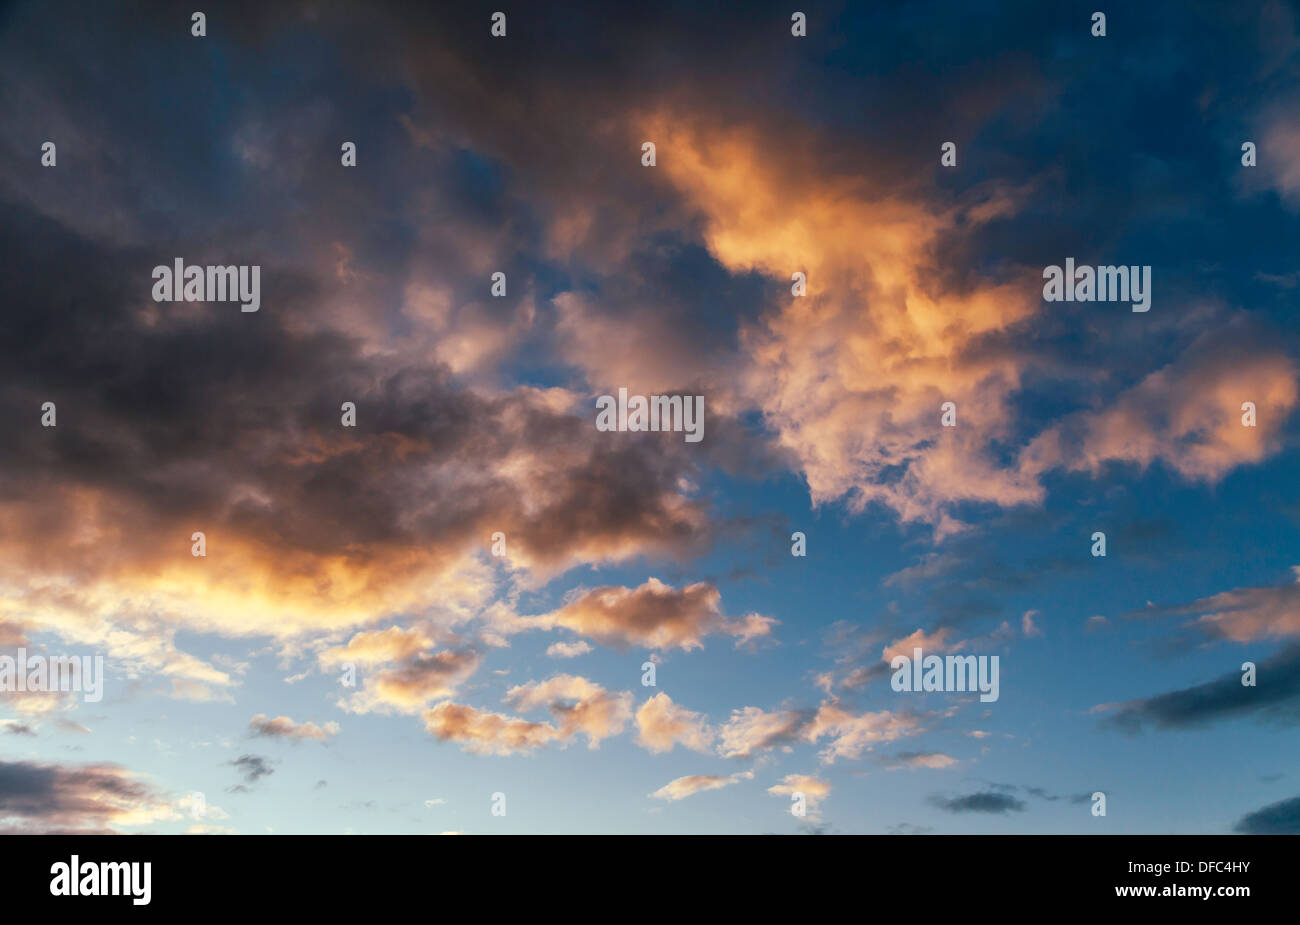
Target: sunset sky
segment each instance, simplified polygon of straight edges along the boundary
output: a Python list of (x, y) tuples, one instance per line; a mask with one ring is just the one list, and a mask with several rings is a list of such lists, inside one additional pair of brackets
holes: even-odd
[[(1292, 3), (581, 4), (493, 3), (12, 3), (0, 10), (0, 652), (104, 656), (104, 697), (0, 690), (0, 832), (307, 833), (1300, 833), (1300, 13)], [(912, 652), (999, 656), (1000, 697), (893, 691), (888, 658)], [(705, 438), (596, 430), (597, 396), (703, 395)], [(152, 269), (180, 258), (190, 265), (260, 265), (261, 304), (154, 301)], [(1151, 306), (1043, 300), (1043, 270), (1075, 264), (1151, 266)], [(1093, 10), (1107, 12), (1106, 36), (1091, 35)]]

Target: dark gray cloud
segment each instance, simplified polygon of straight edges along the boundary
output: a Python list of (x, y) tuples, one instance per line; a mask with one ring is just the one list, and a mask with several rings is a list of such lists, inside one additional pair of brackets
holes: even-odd
[(932, 805), (949, 813), (976, 813), (1005, 814), (1011, 812), (1023, 812), (1027, 807), (1023, 801), (1003, 792), (995, 791), (985, 791), (956, 797), (947, 797), (940, 795), (932, 795), (927, 799)]
[(112, 833), (115, 825), (133, 816), (135, 822), (168, 817), (168, 807), (162, 795), (144, 780), (115, 764), (63, 765), (24, 761), (0, 762), (0, 830), (11, 832), (42, 833)]
[(1148, 727), (1163, 729), (1201, 728), (1215, 722), (1254, 716), (1262, 720), (1290, 725), (1300, 721), (1300, 647), (1292, 644), (1257, 665), (1256, 686), (1243, 686), (1241, 670), (1231, 672), (1213, 681), (1176, 691), (1124, 703), (1101, 723), (1130, 733), (1136, 733)]
[(1300, 796), (1270, 804), (1245, 815), (1233, 826), (1233, 831), (1240, 834), (1283, 835), (1290, 834), (1300, 834)]
[(266, 758), (251, 754), (244, 754), (238, 758), (226, 763), (236, 768), (237, 772), (242, 778), (244, 783), (228, 788), (232, 792), (245, 792), (263, 778), (273, 774), (274, 770)]
[[(215, 304), (177, 318), (165, 302), (157, 320), (147, 320), (149, 270), (157, 255), (96, 245), (21, 207), (0, 203), (0, 249), (25, 267), (0, 318), (6, 377), (0, 388), (0, 410), (8, 420), (38, 420), (43, 400), (58, 405), (58, 428), (18, 427), (0, 470), (0, 501), (16, 492), (47, 501), (48, 526), (57, 527), (62, 517), (53, 493), (74, 483), (118, 497), (143, 528), (176, 520), (234, 530), (241, 537), (314, 554), (381, 552), (386, 545), (446, 551), (484, 543), (494, 529), (507, 529), (512, 545), (542, 561), (562, 561), (573, 549), (597, 550), (635, 541), (673, 552), (699, 541), (705, 528), (699, 504), (677, 501), (677, 480), (692, 469), (684, 450), (661, 441), (629, 439), (597, 441), (589, 419), (552, 408), (522, 392), (488, 396), (458, 388), (439, 366), (388, 368), (363, 356), (363, 344), (328, 330), (300, 330), (287, 318), (311, 302), (318, 284), (264, 267), (263, 309), (252, 316)], [(550, 489), (543, 497), (490, 471), (484, 460), (503, 460), (526, 452)], [(359, 421), (354, 445), (339, 424), (339, 403), (356, 401)], [(276, 500), (270, 505), (252, 501), (249, 491)], [(438, 468), (460, 476), (428, 478)]]

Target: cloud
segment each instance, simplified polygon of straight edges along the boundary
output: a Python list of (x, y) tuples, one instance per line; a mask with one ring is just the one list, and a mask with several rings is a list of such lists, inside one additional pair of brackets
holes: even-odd
[(567, 739), (577, 734), (586, 736), (590, 748), (596, 748), (601, 740), (620, 733), (632, 717), (632, 695), (626, 692), (612, 693), (584, 677), (571, 675), (557, 675), (545, 681), (528, 683), (510, 688), (504, 700), (522, 712), (542, 708), (547, 709), (554, 717), (560, 738)]
[(782, 778), (780, 782), (768, 788), (768, 793), (775, 795), (784, 795), (793, 797), (796, 793), (804, 796), (806, 819), (811, 822), (820, 821), (821, 804), (830, 794), (831, 786), (828, 781), (809, 775), (791, 773)]
[(575, 642), (557, 642), (550, 645), (545, 652), (547, 656), (555, 658), (574, 658), (593, 651), (593, 647), (583, 639)]
[(736, 709), (719, 730), (719, 754), (724, 757), (748, 757), (756, 753), (778, 747), (787, 750), (797, 743), (817, 744), (823, 739), (830, 739), (818, 755), (823, 764), (833, 764), (837, 758), (857, 759), (874, 745), (921, 733), (924, 729), (917, 717), (885, 711), (853, 713), (834, 699), (823, 701), (815, 711), (782, 710), (768, 713), (756, 707)]
[(180, 813), (187, 817), (198, 820), (219, 820), (229, 818), (229, 814), (219, 806), (208, 804), (202, 794), (190, 793), (176, 801), (175, 806)]
[(0, 763), (0, 828), (13, 833), (43, 834), (54, 833), (112, 833), (118, 826), (138, 826), (178, 817), (178, 811), (172, 803), (139, 776), (117, 765), (108, 763), (69, 765), (17, 761)]
[(1240, 834), (1279, 835), (1300, 834), (1300, 797), (1294, 797), (1289, 799), (1270, 804), (1245, 815), (1234, 824), (1233, 831)]
[(0, 648), (15, 648), (27, 645), (29, 641), (25, 633), (25, 627), (23, 623), (7, 619), (0, 619)]
[(710, 634), (724, 634), (736, 638), (738, 644), (769, 634), (776, 623), (774, 619), (752, 614), (734, 621), (721, 612), (721, 594), (714, 586), (702, 582), (676, 589), (652, 577), (637, 588), (606, 586), (574, 592), (562, 607), (548, 614), (520, 619), (528, 626), (547, 629), (558, 626), (619, 649), (634, 645), (663, 650), (677, 648), (688, 651), (703, 647), (703, 639)]
[(245, 792), (263, 778), (273, 774), (274, 770), (265, 758), (251, 754), (244, 754), (238, 758), (226, 763), (236, 768), (237, 772), (243, 780), (243, 784), (230, 788), (232, 792)]
[(752, 780), (755, 774), (751, 771), (744, 771), (725, 776), (717, 775), (692, 775), (677, 778), (650, 794), (650, 798), (672, 801), (678, 801), (694, 794), (710, 790), (720, 789), (743, 780)]
[(320, 666), (326, 669), (350, 662), (359, 665), (373, 665), (414, 658), (434, 645), (434, 639), (422, 628), (407, 628), (393, 626), (385, 629), (359, 632), (352, 636), (344, 646), (325, 649), (319, 655)]
[(321, 727), (311, 722), (297, 723), (285, 716), (269, 718), (259, 713), (253, 717), (249, 724), (253, 735), (301, 741), (308, 740), (325, 741), (329, 738), (338, 734), (340, 728), (338, 722), (327, 722)]
[(425, 729), (440, 740), (459, 742), (465, 750), (473, 753), (506, 755), (534, 750), (552, 743), (566, 744), (579, 734), (587, 739), (589, 748), (596, 749), (602, 740), (620, 733), (632, 717), (630, 693), (613, 693), (581, 676), (557, 675), (545, 681), (535, 681), (513, 687), (505, 695), (505, 702), (521, 712), (545, 708), (551, 715), (551, 721), (534, 721), (444, 701), (424, 712)]
[(1277, 113), (1266, 116), (1263, 122), (1258, 156), (1260, 169), (1265, 175), (1269, 183), (1292, 208), (1300, 208), (1300, 149), (1300, 118), (1295, 117), (1294, 102)]
[(61, 691), (6, 691), (0, 691), (0, 702), (15, 712), (28, 717), (42, 717), (59, 712), (74, 709), (77, 701), (72, 693)]
[(719, 755), (730, 758), (746, 758), (757, 752), (780, 746), (787, 747), (796, 740), (809, 721), (808, 714), (800, 711), (784, 710), (768, 713), (757, 707), (748, 706), (733, 711), (730, 718), (719, 728)]
[[(301, 649), (354, 629), (353, 650), (332, 655), (359, 664), (409, 656), (399, 645), (421, 646), (420, 630), (373, 630), (378, 621), (414, 615), (448, 625), (479, 619), (504, 582), (557, 574), (578, 564), (620, 562), (639, 555), (677, 556), (709, 532), (705, 508), (680, 487), (697, 464), (682, 449), (667, 452), (648, 441), (603, 439), (576, 393), (522, 386), (468, 385), (435, 361), (394, 352), (312, 314), (323, 284), (318, 267), (277, 267), (263, 254), (268, 310), (253, 316), (202, 304), (157, 305), (147, 300), (147, 268), (162, 258), (152, 250), (87, 238), (9, 201), (3, 226), (32, 219), (25, 235), (0, 235), (5, 252), (55, 281), (49, 290), (17, 292), (0, 321), (0, 341), (23, 331), (26, 352), (6, 359), (0, 410), (18, 412), (38, 394), (77, 414), (66, 427), (23, 429), (5, 455), (0, 476), (30, 488), (0, 500), (0, 536), (24, 536), (23, 543), (0, 543), (0, 592), (25, 614), (23, 628), (5, 623), (6, 638), (30, 626), (99, 649), (127, 670), (164, 675), (168, 694), (228, 697), (233, 675), (176, 646), (177, 635), (264, 636)], [(503, 577), (486, 554), (486, 538), (498, 529), (509, 533), (509, 572)], [(339, 425), (340, 395), (358, 405), (357, 429)], [(208, 556), (190, 556), (190, 535), (205, 532)], [(752, 621), (731, 631), (743, 639), (757, 631)], [(55, 384), (47, 379), (51, 365), (68, 371)], [(49, 324), (51, 304), (69, 327)]]
[(405, 658), (395, 666), (375, 672), (365, 677), (362, 689), (338, 703), (342, 708), (354, 713), (385, 712), (419, 713), (432, 701), (453, 696), (460, 685), (478, 669), (482, 662), (482, 655), (476, 650), (464, 648), (417, 654)]
[(887, 710), (854, 714), (834, 702), (827, 701), (822, 703), (803, 735), (806, 740), (815, 742), (825, 735), (832, 740), (818, 755), (824, 764), (832, 764), (836, 758), (858, 759), (864, 750), (869, 750), (877, 743), (888, 742), (923, 731), (918, 720), (912, 717), (893, 713)]
[(1117, 704), (1104, 704), (1093, 708), (1094, 713), (1111, 713), (1103, 723), (1133, 734), (1148, 726), (1164, 729), (1201, 728), (1215, 722), (1255, 715), (1262, 719), (1290, 725), (1300, 722), (1300, 645), (1291, 645), (1258, 664), (1255, 687), (1242, 685), (1243, 672), (1231, 672), (1213, 681), (1172, 692)]
[(1005, 814), (1011, 812), (1023, 812), (1026, 808), (1026, 803), (1006, 793), (995, 791), (985, 791), (951, 798), (938, 795), (929, 796), (929, 802), (938, 808), (954, 814), (975, 812), (993, 814)]
[[(915, 769), (919, 768), (934, 769), (942, 769), (958, 764), (957, 760), (945, 754), (933, 752), (901, 752), (895, 755), (881, 758), (881, 762), (889, 769)], [(975, 737), (984, 735), (980, 734)]]
[(641, 746), (654, 753), (670, 752), (678, 744), (695, 751), (706, 753), (711, 751), (716, 734), (703, 715), (688, 710), (674, 703), (666, 693), (660, 692), (645, 701), (637, 711), (635, 716), (638, 732), (637, 741)]
[(940, 627), (932, 633), (927, 633), (922, 629), (918, 629), (911, 634), (888, 645), (882, 650), (882, 659), (889, 664), (896, 656), (903, 655), (912, 658), (915, 649), (920, 648), (924, 652), (934, 654), (948, 651), (962, 647), (966, 642), (948, 642), (953, 630), (947, 627)]
[(932, 833), (934, 831), (932, 827), (907, 823), (900, 823), (887, 827), (886, 834), (893, 835), (924, 835)]
[(1281, 585), (1245, 587), (1229, 590), (1182, 605), (1148, 609), (1137, 612), (1134, 616), (1158, 616), (1166, 614), (1200, 614), (1194, 625), (1207, 634), (1235, 642), (1243, 643), (1267, 639), (1300, 636), (1300, 567), (1295, 567), (1293, 581)]
[(507, 755), (534, 750), (556, 740), (560, 737), (557, 729), (548, 723), (530, 721), (497, 713), (479, 710), (467, 705), (444, 702), (435, 705), (424, 713), (425, 729), (441, 741), (454, 741), (460, 743), (465, 751), (482, 754)]
[[(1295, 362), (1238, 318), (1197, 338), (1177, 360), (1152, 373), (1121, 393), (1103, 410), (1079, 412), (1035, 438), (1022, 454), (1023, 470), (1035, 474), (1054, 467), (1097, 472), (1108, 462), (1132, 463), (1144, 469), (1160, 459), (1187, 480), (1215, 483), (1239, 466), (1261, 461), (1281, 448), (1283, 428), (1300, 399)], [(1242, 404), (1248, 400), (1257, 406), (1257, 424), (1253, 427), (1242, 426)]]
[(778, 784), (768, 788), (768, 793), (779, 794), (791, 794), (795, 792), (801, 792), (811, 797), (822, 798), (828, 796), (831, 790), (831, 786), (829, 782), (810, 775), (796, 774), (787, 774)]
[[(1010, 431), (1009, 397), (1019, 384), (1023, 362), (997, 340), (1037, 310), (1031, 289), (1008, 280), (940, 290), (932, 263), (936, 240), (960, 228), (968, 234), (1015, 208), (1016, 193), (988, 185), (960, 205), (938, 206), (857, 169), (852, 176), (819, 166), (806, 136), (784, 134), (779, 142), (757, 126), (722, 125), (674, 110), (646, 120), (646, 130), (667, 153), (660, 168), (702, 220), (702, 234), (711, 254), (734, 274), (756, 272), (789, 286), (792, 271), (806, 273), (807, 296), (781, 298), (780, 306), (742, 330), (739, 374), (747, 402), (761, 409), (780, 446), (798, 461), (815, 506), (843, 498), (854, 511), (879, 501), (907, 521), (922, 520), (948, 531), (956, 528), (947, 511), (955, 500), (1014, 504), (1041, 500), (1041, 488), (996, 465), (987, 444)], [(955, 400), (970, 427), (939, 428), (940, 404)]]

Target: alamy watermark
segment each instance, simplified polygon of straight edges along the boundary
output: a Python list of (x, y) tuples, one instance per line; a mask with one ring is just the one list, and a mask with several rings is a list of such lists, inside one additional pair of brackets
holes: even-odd
[(152, 292), (154, 301), (216, 302), (239, 301), (243, 312), (257, 312), (260, 307), (260, 265), (199, 266), (195, 265), (185, 266), (183, 258), (176, 257), (173, 266), (159, 265), (153, 268), (152, 277), (155, 281)]
[(1073, 257), (1066, 259), (1064, 268), (1058, 265), (1049, 265), (1043, 269), (1043, 299), (1048, 302), (1067, 301), (1132, 302), (1132, 312), (1147, 312), (1151, 303), (1151, 266), (1076, 266)]
[(979, 691), (981, 702), (993, 702), (999, 699), (999, 656), (949, 655), (945, 657), (934, 655), (923, 656), (923, 650), (915, 647), (913, 657), (898, 654), (889, 663), (894, 671), (890, 685), (896, 692)]
[(68, 862), (57, 862), (51, 866), (50, 894), (56, 896), (130, 896), (134, 905), (148, 905), (151, 900), (151, 862), (103, 862), (81, 861), (78, 855), (73, 854)]
[(6, 655), (0, 656), (0, 692), (81, 692), (86, 703), (98, 703), (103, 695), (103, 656), (28, 656), (26, 648), (18, 648), (16, 657)]
[(685, 432), (685, 442), (699, 442), (703, 439), (704, 419), (704, 396), (628, 395), (627, 388), (619, 388), (617, 398), (608, 394), (599, 396), (596, 400), (597, 417), (595, 422), (597, 430), (604, 432), (611, 431), (664, 431)]

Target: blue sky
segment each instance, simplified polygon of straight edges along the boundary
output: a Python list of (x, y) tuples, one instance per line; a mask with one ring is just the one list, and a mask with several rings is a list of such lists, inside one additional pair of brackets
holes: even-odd
[[(0, 315), (0, 408), (13, 442), (0, 459), (0, 650), (105, 656), (104, 700), (54, 692), (0, 692), (0, 827), (9, 832), (318, 833), (1202, 833), (1299, 831), (1300, 491), (1296, 486), (1300, 18), (1293, 3), (1108, 8), (1105, 36), (1092, 35), (1093, 4), (913, 4), (904, 9), (806, 5), (807, 35), (792, 36), (789, 8), (676, 4), (636, 11), (583, 3), (507, 9), (507, 35), (491, 35), (492, 5), (211, 5), (200, 37), (176, 4), (9, 6), (0, 15), (0, 246), (11, 297)], [(1000, 698), (893, 691), (887, 655), (915, 644), (932, 653), (999, 658)], [(190, 264), (261, 266), (261, 308), (152, 300), (150, 270), (180, 257)], [(705, 440), (595, 428), (595, 397), (618, 392), (704, 396)], [(1151, 267), (1151, 311), (1120, 302), (1045, 302), (1042, 272), (1066, 261)], [(940, 426), (942, 402), (956, 402), (957, 426)], [(1259, 666), (1256, 687), (1238, 683), (1245, 661)], [(42, 402), (58, 406), (57, 426), (41, 426)]]

